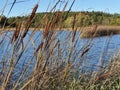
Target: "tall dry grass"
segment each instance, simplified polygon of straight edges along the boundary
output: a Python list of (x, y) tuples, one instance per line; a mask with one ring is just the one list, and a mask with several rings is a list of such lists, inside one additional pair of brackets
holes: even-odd
[[(101, 71), (95, 72), (93, 71), (89, 73), (90, 72), (81, 72), (81, 71), (83, 60), (84, 55), (91, 49), (91, 45), (92, 39), (88, 42), (89, 43), (78, 50), (76, 50), (76, 44), (79, 38), (76, 38), (77, 28), (75, 24), (76, 24), (76, 15), (74, 15), (74, 17), (73, 22), (71, 26), (72, 30), (71, 32), (64, 41), (62, 41), (56, 38), (57, 34), (57, 33), (56, 29), (60, 28), (61, 30), (63, 22), (62, 24), (62, 22), (67, 16), (67, 15), (70, 11), (75, 1), (76, 0), (73, 0), (73, 2), (70, 7), (67, 14), (64, 17), (64, 13), (66, 6), (67, 8), (68, 1), (65, 3), (63, 8), (62, 13), (58, 12), (56, 10), (57, 5), (62, 1), (58, 0), (51, 10), (49, 11), (52, 12), (56, 11), (49, 21), (48, 17), (49, 15), (50, 14), (46, 14), (43, 18), (46, 22), (43, 31), (37, 31), (36, 29), (41, 27), (40, 23), (35, 27), (31, 34), (28, 33), (30, 29), (30, 25), (32, 24), (32, 21), (35, 16), (36, 11), (39, 5), (37, 3), (34, 7), (30, 16), (27, 21), (25, 25), (23, 25), (24, 23), (23, 22), (19, 22), (14, 31), (10, 31), (13, 34), (8, 37), (7, 36), (9, 32), (9, 31), (4, 31), (4, 25), (3, 27), (3, 31), (1, 31), (1, 34), (0, 39), (1, 37), (0, 45), (4, 44), (4, 40), (9, 39), (6, 47), (1, 57), (2, 59), (0, 63), (0, 89), (3, 90), (70, 90), (96, 90), (107, 89), (105, 90), (114, 89), (118, 90), (120, 89), (119, 78), (120, 80), (119, 74), (120, 76), (119, 68), (120, 65), (119, 54), (113, 59), (115, 60), (108, 64), (104, 70), (102, 67)], [(31, 47), (35, 47), (34, 48), (32, 55), (27, 62), (22, 65), (20, 63), (26, 60), (23, 58), (29, 45), (31, 41), (32, 43)], [(34, 35), (39, 32), (42, 32), (42, 40), (37, 47), (34, 42), (41, 36), (39, 36), (33, 40)], [(11, 11), (16, 1), (17, 0), (14, 0), (13, 4), (10, 10), (11, 13)], [(26, 36), (29, 35), (27, 42), (24, 42)], [(66, 49), (67, 45), (68, 46), (70, 47)], [(67, 50), (67, 54), (65, 56), (65, 54)], [(27, 54), (25, 57), (28, 58)], [(96, 25), (95, 30), (97, 27)]]

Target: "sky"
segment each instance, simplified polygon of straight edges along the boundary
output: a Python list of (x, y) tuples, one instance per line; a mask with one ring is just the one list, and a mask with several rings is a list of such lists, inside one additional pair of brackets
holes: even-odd
[[(43, 12), (50, 11), (51, 9), (55, 4), (58, 0), (16, 0), (16, 3), (13, 8), (9, 15), (8, 14), (9, 11), (11, 6), (12, 6), (12, 4), (14, 1), (15, 0), (0, 0), (0, 16), (2, 13), (3, 12), (3, 16), (4, 15), (8, 17), (17, 16), (29, 15), (31, 12), (36, 3), (40, 4), (39, 5), (39, 7), (37, 11), (38, 12)], [(97, 11), (101, 11), (109, 13), (120, 13), (120, 0), (76, 0), (71, 10), (74, 11), (94, 11), (92, 10)], [(55, 9), (58, 10), (60, 9), (61, 11), (62, 9), (65, 4), (65, 2), (68, 0), (61, 0), (62, 2), (58, 4), (57, 8)], [(70, 6), (71, 5), (73, 0), (69, 0), (66, 10), (68, 10)], [(4, 9), (3, 9), (5, 5), (6, 4), (6, 6), (5, 9)], [(7, 5), (6, 3), (7, 1), (8, 1)], [(49, 9), (48, 7), (49, 5)], [(3, 11), (4, 10), (4, 13)]]

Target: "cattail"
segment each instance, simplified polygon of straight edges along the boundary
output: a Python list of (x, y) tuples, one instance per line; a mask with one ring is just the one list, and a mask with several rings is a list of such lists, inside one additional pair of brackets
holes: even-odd
[(72, 30), (74, 30), (76, 19), (76, 15), (75, 13), (73, 22), (72, 26)]
[(50, 28), (51, 24), (51, 22), (48, 22), (44, 30), (43, 38), (45, 39), (48, 35), (48, 32)]
[(16, 38), (18, 38), (21, 28), (22, 24), (22, 22), (20, 23), (19, 24), (16, 30), (15, 37)]
[(35, 52), (36, 54), (38, 52), (41, 47), (42, 49), (42, 47), (44, 43), (42, 42), (38, 47)]
[(108, 73), (106, 73), (96, 78), (96, 81), (104, 79), (108, 77), (109, 76), (111, 75)]
[(77, 29), (77, 27), (73, 32), (72, 42), (76, 41), (75, 40), (75, 37)]
[(55, 25), (59, 20), (59, 12), (57, 12), (55, 16), (54, 23)]
[(38, 5), (37, 3), (32, 11), (32, 13), (28, 21), (27, 22), (24, 33), (23, 34), (22, 38), (24, 38), (26, 35), (28, 31), (34, 17), (38, 7)]
[(16, 41), (19, 35), (21, 29), (22, 23), (21, 21), (16, 28), (16, 29), (13, 34), (12, 38), (11, 43), (14, 41)]
[(81, 57), (90, 50), (90, 47), (87, 48), (82, 52)]

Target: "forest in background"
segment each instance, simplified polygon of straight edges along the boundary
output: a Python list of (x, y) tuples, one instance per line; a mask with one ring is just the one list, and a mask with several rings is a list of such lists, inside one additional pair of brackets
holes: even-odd
[[(74, 18), (74, 15), (76, 15), (76, 27), (87, 26), (94, 25), (98, 24), (96, 25), (116, 25), (116, 26), (120, 25), (120, 14), (115, 13), (115, 14), (106, 13), (98, 11), (98, 12), (93, 11), (91, 12), (86, 11), (78, 12), (70, 12), (68, 13), (67, 11), (63, 13), (63, 12), (58, 11), (58, 12), (51, 13), (53, 12), (51, 12), (47, 13), (49, 12), (36, 13), (36, 14), (32, 22), (31, 28), (32, 28), (36, 27), (39, 22), (41, 24), (41, 28), (44, 28), (45, 24), (45, 20), (43, 19), (45, 15), (48, 15), (48, 19), (50, 20), (52, 19), (51, 16), (55, 15), (55, 13), (64, 14), (60, 16), (65, 17), (62, 19), (63, 25), (62, 27), (65, 28), (71, 28), (72, 23)], [(2, 28), (4, 24), (4, 21), (6, 21), (5, 26), (6, 27), (14, 28), (20, 21), (25, 22), (26, 22), (27, 19), (28, 21), (29, 15), (27, 16), (22, 16), (10, 17), (8, 18), (4, 16), (0, 16), (0, 28)], [(66, 16), (67, 14), (67, 18)]]

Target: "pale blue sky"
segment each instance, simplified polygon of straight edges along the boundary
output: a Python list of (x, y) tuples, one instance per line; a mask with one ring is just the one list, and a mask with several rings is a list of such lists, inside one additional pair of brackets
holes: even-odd
[[(90, 11), (94, 10), (95, 11), (101, 11), (111, 13), (120, 13), (120, 0), (76, 0), (76, 1), (73, 7), (72, 6), (72, 11)], [(29, 13), (33, 10), (32, 9), (34, 6), (39, 0), (17, 0), (18, 3), (15, 4), (9, 16), (15, 16), (26, 15), (31, 14)], [(50, 2), (50, 9), (49, 7), (48, 12), (54, 5), (58, 0), (40, 0), (39, 4), (39, 8), (38, 8), (37, 12), (44, 12), (46, 11), (49, 4)], [(6, 15), (6, 17), (12, 4), (11, 3), (15, 0), (8, 0), (8, 3), (6, 8), (4, 12), (4, 15)], [(0, 0), (0, 15), (2, 11), (5, 4), (7, 0)], [(69, 0), (69, 1), (68, 5), (66, 9), (67, 11), (70, 6), (73, 0)], [(57, 10), (61, 7), (62, 10), (62, 6), (66, 3), (62, 2), (64, 3), (59, 4), (56, 10)], [(61, 0), (66, 2), (68, 0)], [(23, 1), (25, 2), (22, 2)]]

